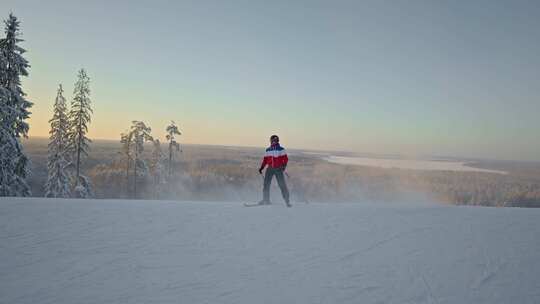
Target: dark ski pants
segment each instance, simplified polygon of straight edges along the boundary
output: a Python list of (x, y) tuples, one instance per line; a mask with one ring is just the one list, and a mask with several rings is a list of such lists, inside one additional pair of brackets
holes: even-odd
[(273, 177), (276, 176), (277, 181), (281, 191), (283, 198), (285, 202), (289, 203), (289, 191), (286, 184), (283, 170), (278, 168), (267, 168), (264, 179), (263, 196), (263, 202), (270, 202), (270, 187)]

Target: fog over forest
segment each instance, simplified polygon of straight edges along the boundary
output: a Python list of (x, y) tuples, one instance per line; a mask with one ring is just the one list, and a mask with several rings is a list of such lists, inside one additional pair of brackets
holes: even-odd
[[(331, 163), (327, 161), (328, 152), (320, 152), (292, 150), (289, 154), (288, 181), (293, 201), (302, 203), (309, 202), (422, 202), (466, 205), (540, 207), (540, 164), (508, 161), (454, 161), (458, 163), (466, 163), (470, 171), (446, 171), (401, 169)], [(264, 148), (251, 148), (197, 145), (181, 145), (171, 180), (159, 186), (159, 192), (155, 189), (149, 174), (138, 181), (139, 193), (133, 198), (132, 185), (126, 185), (125, 163), (120, 155), (121, 143), (113, 141), (95, 140), (84, 168), (91, 180), (97, 198), (121, 198), (220, 201), (256, 201), (260, 199), (262, 187), (262, 178), (257, 171), (263, 155)], [(30, 181), (33, 196), (41, 196), (46, 175), (46, 138), (33, 138), (24, 142), (32, 163), (33, 172)], [(283, 202), (274, 181), (271, 200), (275, 203)], [(150, 158), (151, 145), (147, 143), (143, 158)], [(354, 154), (334, 152), (341, 157), (350, 157)]]

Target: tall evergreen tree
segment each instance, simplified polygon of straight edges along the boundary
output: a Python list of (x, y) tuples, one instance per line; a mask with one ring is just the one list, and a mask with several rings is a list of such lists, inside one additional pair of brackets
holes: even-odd
[(22, 148), (20, 137), (27, 137), (29, 126), (25, 120), (30, 116), (29, 108), (33, 105), (26, 98), (21, 86), (21, 76), (28, 76), (29, 63), (22, 55), (27, 51), (18, 45), (21, 41), (20, 21), (11, 13), (5, 23), (5, 38), (0, 39), (0, 196), (30, 196), (30, 189), (25, 179), (29, 173), (28, 165), (29, 161)]
[(78, 79), (75, 85), (73, 94), (74, 96), (71, 103), (71, 108), (68, 116), (69, 120), (68, 143), (68, 148), (72, 155), (74, 167), (74, 193), (75, 197), (85, 198), (91, 196), (91, 190), (88, 178), (81, 173), (81, 164), (82, 158), (88, 156), (89, 144), (91, 141), (86, 135), (88, 131), (88, 125), (90, 122), (92, 113), (90, 95), (90, 79), (84, 69), (78, 71)]
[(148, 170), (146, 163), (142, 157), (142, 153), (144, 150), (144, 143), (147, 141), (152, 141), (153, 139), (150, 133), (151, 132), (151, 128), (145, 125), (145, 123), (141, 121), (133, 121), (132, 124), (131, 131), (133, 142), (133, 152), (134, 174), (134, 186), (133, 190), (135, 199), (137, 196), (137, 180), (139, 176), (144, 176), (147, 174)]
[(125, 160), (125, 165), (126, 173), (125, 178), (126, 176), (126, 195), (129, 196), (130, 194), (130, 186), (129, 179), (130, 171), (130, 167), (133, 161), (132, 153), (133, 141), (133, 135), (130, 131), (125, 133), (121, 133), (121, 138), (120, 142), (122, 145), (121, 151), (120, 153)]
[(172, 170), (174, 158), (174, 152), (176, 152), (180, 150), (180, 145), (176, 142), (175, 135), (181, 135), (181, 133), (178, 128), (174, 121), (171, 121), (171, 124), (166, 127), (166, 131), (167, 133), (166, 138), (168, 142), (168, 177), (170, 178), (172, 174)]
[(66, 101), (63, 95), (62, 85), (60, 84), (58, 89), (53, 111), (53, 117), (49, 121), (51, 126), (50, 135), (50, 142), (48, 146), (48, 178), (45, 187), (45, 197), (57, 197), (66, 198), (70, 196), (70, 178), (67, 170), (69, 163), (67, 159), (67, 138), (66, 133), (68, 126), (68, 122)]

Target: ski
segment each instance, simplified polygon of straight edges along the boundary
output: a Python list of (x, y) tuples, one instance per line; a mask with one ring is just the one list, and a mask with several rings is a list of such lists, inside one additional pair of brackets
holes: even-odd
[[(265, 206), (269, 206), (272, 204), (267, 204), (251, 203), (244, 203), (244, 206), (247, 207)], [(291, 207), (293, 206), (289, 204), (287, 205), (286, 206), (290, 208)]]
[(265, 206), (269, 206), (271, 204), (267, 204), (251, 203), (244, 203), (244, 206), (247, 207)]

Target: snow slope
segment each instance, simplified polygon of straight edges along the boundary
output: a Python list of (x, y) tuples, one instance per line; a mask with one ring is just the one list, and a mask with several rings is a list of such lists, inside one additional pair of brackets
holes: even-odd
[(524, 209), (410, 205), (335, 204), (299, 204), (289, 210), (279, 203), (268, 207), (245, 208), (239, 203), (192, 203), (108, 200), (69, 200), (1, 198), (0, 203), (0, 303), (318, 303), (540, 303), (540, 210)]

